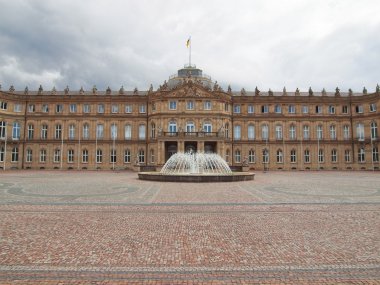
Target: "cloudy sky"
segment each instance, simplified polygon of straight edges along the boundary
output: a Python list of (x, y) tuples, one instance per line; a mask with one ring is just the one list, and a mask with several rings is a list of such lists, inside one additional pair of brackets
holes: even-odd
[(316, 91), (323, 89), (334, 90), (337, 85), (344, 91), (350, 88), (360, 92), (365, 85), (371, 92), (380, 81), (380, 0), (226, 0), (220, 1), (194, 0), (190, 1), (166, 0), (0, 0), (0, 83), (5, 90), (12, 84), (19, 90), (28, 85), (30, 90), (36, 90), (41, 83), (46, 91), (55, 86), (61, 90), (68, 84), (73, 91), (83, 86), (87, 91), (94, 85), (103, 90), (109, 86), (113, 89), (119, 89), (121, 85), (128, 89), (137, 87), (141, 90), (147, 89), (151, 82), (155, 88), (188, 61), (188, 50), (185, 44), (190, 34), (192, 39), (192, 62), (225, 87), (230, 83), (233, 90), (252, 90), (257, 86), (262, 90), (282, 90), (283, 86), (292, 91), (297, 87), (306, 91), (310, 85)]

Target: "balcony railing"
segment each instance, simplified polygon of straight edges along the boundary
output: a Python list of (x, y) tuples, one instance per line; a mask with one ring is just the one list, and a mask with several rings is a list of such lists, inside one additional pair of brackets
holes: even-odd
[(223, 132), (162, 132), (157, 134), (160, 137), (176, 137), (195, 138), (211, 138), (209, 137), (216, 138), (223, 138), (225, 137)]

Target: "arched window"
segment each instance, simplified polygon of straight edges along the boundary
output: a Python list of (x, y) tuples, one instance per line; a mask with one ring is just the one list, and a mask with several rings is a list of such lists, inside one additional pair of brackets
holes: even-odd
[(97, 149), (96, 154), (96, 163), (102, 163), (102, 160), (103, 154), (101, 149)]
[(83, 131), (82, 138), (85, 139), (89, 139), (89, 124), (85, 123), (83, 126)]
[(145, 124), (140, 124), (139, 127), (139, 140), (145, 140), (146, 136), (146, 128)]
[(177, 125), (176, 121), (170, 121), (168, 125), (168, 132), (171, 134), (176, 134), (177, 130)]
[(304, 152), (304, 162), (306, 163), (310, 163), (310, 153), (309, 149), (306, 149)]
[(377, 139), (378, 135), (378, 131), (377, 124), (374, 120), (372, 123), (371, 121), (371, 139)]
[(330, 125), (330, 139), (335, 140), (336, 138), (336, 129), (335, 125)]
[(234, 139), (236, 140), (240, 140), (241, 138), (241, 126), (239, 125), (235, 125), (234, 128)]
[(345, 152), (345, 162), (351, 162), (351, 151), (348, 149), (346, 149)]
[(295, 140), (296, 138), (296, 126), (293, 124), (291, 124), (289, 130), (289, 139), (291, 140)]
[(111, 139), (113, 140), (117, 139), (117, 125), (116, 123), (112, 123), (111, 126), (111, 130), (110, 128), (111, 134)]
[(248, 162), (251, 163), (255, 163), (255, 151), (252, 149), (250, 149), (248, 155)]
[(290, 162), (292, 163), (296, 163), (297, 159), (296, 154), (296, 150), (294, 149), (292, 149), (290, 153)]
[(261, 134), (262, 140), (268, 140), (269, 136), (268, 138), (269, 133), (267, 132), (269, 132), (269, 128), (267, 124), (263, 124), (265, 125), (262, 125)]
[(73, 163), (74, 161), (74, 151), (73, 149), (69, 149), (68, 151), (68, 155), (67, 159), (68, 163)]
[(13, 124), (12, 139), (16, 139), (16, 140), (20, 139), (20, 123), (18, 122), (14, 122)]
[(248, 127), (248, 139), (250, 140), (254, 140), (255, 138), (255, 126), (253, 124), (249, 124)]
[(98, 139), (102, 139), (104, 136), (104, 125), (102, 124), (97, 124), (96, 133), (96, 138)]
[(337, 151), (336, 149), (332, 149), (331, 152), (331, 162), (332, 162), (336, 163), (338, 158), (337, 155)]
[(156, 134), (156, 126), (154, 122), (152, 122), (151, 125), (151, 138), (154, 139), (156, 135), (155, 132)]
[(26, 151), (26, 162), (32, 162), (32, 149), (28, 148)]
[(365, 151), (364, 147), (360, 147), (358, 151), (358, 161), (362, 163), (365, 162)]
[(212, 123), (210, 122), (205, 122), (203, 125), (203, 131), (207, 133), (211, 133), (212, 131)]
[(130, 163), (131, 161), (131, 151), (128, 149), (127, 148), (124, 152), (124, 163)]
[(305, 140), (309, 140), (310, 138), (310, 129), (308, 125), (304, 125), (303, 128), (303, 139)]
[(6, 122), (4, 121), (0, 121), (0, 138), (5, 138), (6, 134)]
[(132, 136), (132, 126), (130, 124), (126, 124), (128, 125), (125, 125), (125, 139), (127, 140), (131, 140)]
[(193, 121), (189, 121), (187, 122), (186, 123), (186, 132), (190, 134), (189, 135), (194, 132), (195, 132), (195, 125)]
[(275, 105), (275, 113), (281, 113), (282, 111), (281, 105)]
[(61, 124), (57, 124), (56, 126), (55, 124), (55, 139), (61, 139), (62, 137), (62, 128)]
[(4, 146), (1, 146), (0, 149), (0, 162), (4, 162), (5, 156), (4, 158), (5, 154), (5, 151)]
[(110, 152), (110, 163), (116, 163), (117, 161), (117, 154), (116, 149), (111, 149)]
[(323, 139), (323, 129), (322, 125), (318, 125), (317, 128), (317, 139), (319, 140)]
[(360, 123), (359, 122), (356, 126), (356, 131), (357, 139), (360, 140), (364, 140), (365, 137), (364, 132), (364, 124)]
[(235, 161), (236, 163), (240, 163), (241, 161), (241, 152), (238, 148), (236, 151), (235, 149)]
[(379, 153), (377, 145), (376, 147), (375, 145), (372, 149), (372, 156), (373, 162), (379, 162)]
[(278, 149), (276, 153), (276, 157), (277, 163), (283, 163), (283, 153), (281, 149)]
[(12, 160), (10, 161), (14, 162), (18, 162), (19, 156), (19, 152), (18, 147), (14, 147), (12, 150), (12, 157), (11, 155)]
[(34, 125), (32, 124), (28, 124), (28, 139), (30, 140), (34, 138)]
[(266, 149), (264, 149), (262, 153), (262, 159), (263, 163), (269, 163), (269, 151)]
[(138, 162), (140, 163), (144, 163), (145, 161), (145, 153), (143, 149), (140, 149), (138, 153)]
[(282, 126), (280, 125), (276, 125), (275, 130), (276, 139), (278, 140), (282, 140), (283, 136)]
[(70, 124), (69, 127), (69, 139), (75, 139), (75, 126), (74, 124)]
[(350, 129), (349, 125), (344, 125), (343, 128), (343, 136), (345, 140), (346, 140), (350, 139)]
[(55, 149), (54, 152), (53, 162), (57, 163), (61, 161), (61, 150), (59, 149)]
[(225, 126), (225, 138), (229, 138), (229, 123), (226, 123)]
[(41, 139), (47, 139), (48, 133), (48, 125), (44, 124), (43, 124), (41, 128)]
[(87, 149), (83, 149), (82, 152), (82, 162), (84, 163), (88, 163), (89, 156), (88, 151)]

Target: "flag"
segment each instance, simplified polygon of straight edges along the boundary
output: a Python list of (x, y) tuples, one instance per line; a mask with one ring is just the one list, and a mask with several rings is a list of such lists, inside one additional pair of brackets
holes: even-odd
[(186, 43), (186, 47), (189, 48), (191, 42), (191, 38), (190, 36)]

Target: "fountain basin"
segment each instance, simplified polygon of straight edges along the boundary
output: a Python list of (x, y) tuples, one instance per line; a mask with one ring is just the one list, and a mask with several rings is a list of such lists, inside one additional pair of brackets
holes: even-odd
[(180, 174), (182, 173), (168, 175), (160, 172), (139, 172), (138, 175), (139, 179), (144, 180), (154, 181), (169, 182), (193, 182), (197, 183), (212, 182), (226, 182), (245, 181), (254, 180), (254, 173), (242, 172), (234, 172), (230, 174), (216, 174), (212, 173), (194, 174)]

